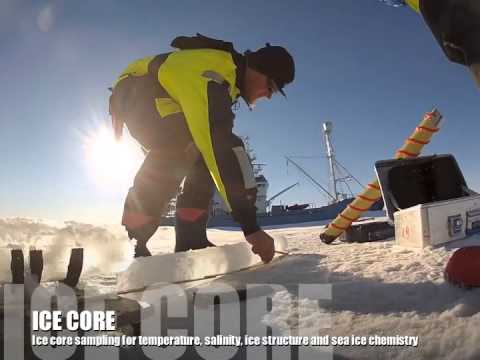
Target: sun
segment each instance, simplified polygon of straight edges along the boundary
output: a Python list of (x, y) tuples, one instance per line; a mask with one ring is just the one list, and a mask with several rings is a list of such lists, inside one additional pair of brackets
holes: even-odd
[(144, 158), (144, 156), (139, 145), (130, 136), (125, 136), (119, 141), (115, 139), (112, 129), (102, 125), (94, 130), (89, 132), (84, 138), (83, 143), (87, 163), (89, 170), (89, 174), (94, 180), (97, 185), (104, 186), (113, 190), (128, 188), (133, 183), (133, 179)]

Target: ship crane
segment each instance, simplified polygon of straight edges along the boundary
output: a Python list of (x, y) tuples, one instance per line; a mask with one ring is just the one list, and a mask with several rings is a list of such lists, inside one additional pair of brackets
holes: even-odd
[(291, 163), (306, 177), (319, 189), (321, 190), (331, 198), (335, 202), (336, 200), (334, 196), (317, 181), (311, 176), (298, 164), (289, 157), (285, 156), (287, 163)]
[(339, 191), (339, 185), (341, 184), (346, 187), (352, 196), (354, 195), (347, 182), (353, 180), (361, 186), (363, 186), (345, 167), (336, 160), (335, 155), (330, 136), (332, 132), (333, 126), (331, 122), (327, 121), (323, 125), (324, 140), (326, 149), (326, 155), (329, 167), (330, 183), (331, 191), (328, 190), (317, 181), (309, 174), (297, 163), (290, 157), (285, 156), (287, 162), (292, 164), (318, 189), (329, 197), (331, 203), (336, 203), (343, 199), (347, 198), (347, 194)]
[[(338, 188), (339, 188), (338, 184), (341, 183), (345, 185), (352, 196), (353, 196), (353, 193), (348, 185), (348, 181), (353, 180), (362, 187), (364, 187), (347, 169), (336, 160), (333, 148), (331, 141), (331, 135), (333, 128), (332, 122), (328, 121), (323, 124), (324, 141), (326, 149), (326, 153), (329, 165), (330, 181), (334, 199), (333, 202), (337, 202), (340, 201), (342, 196), (346, 198), (345, 194), (339, 193)], [(337, 175), (340, 173), (346, 173), (346, 176), (341, 177)]]
[(299, 183), (298, 181), (297, 183), (293, 184), (282, 190), (276, 194), (266, 201), (266, 206), (268, 207), (271, 205), (272, 201), (278, 197), (291, 189), (296, 186), (300, 184)]

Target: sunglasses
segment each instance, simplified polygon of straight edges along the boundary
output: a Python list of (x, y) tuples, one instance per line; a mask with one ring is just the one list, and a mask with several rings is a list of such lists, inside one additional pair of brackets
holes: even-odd
[(279, 89), (274, 80), (270, 78), (268, 78), (267, 84), (269, 92), (272, 94), (273, 94), (279, 91)]

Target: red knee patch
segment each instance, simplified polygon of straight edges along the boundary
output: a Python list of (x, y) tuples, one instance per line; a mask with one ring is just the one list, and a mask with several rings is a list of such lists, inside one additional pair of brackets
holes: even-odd
[(480, 287), (480, 246), (472, 246), (459, 249), (450, 258), (445, 269), (445, 277), (448, 281), (457, 285), (468, 287)]
[(190, 208), (177, 208), (176, 211), (178, 218), (179, 218), (184, 221), (193, 222), (197, 221), (199, 218), (205, 214), (207, 210), (206, 209)]
[(134, 212), (124, 212), (122, 219), (122, 225), (126, 227), (127, 229), (132, 230), (140, 228), (145, 225), (153, 222), (154, 218), (151, 216), (142, 213)]

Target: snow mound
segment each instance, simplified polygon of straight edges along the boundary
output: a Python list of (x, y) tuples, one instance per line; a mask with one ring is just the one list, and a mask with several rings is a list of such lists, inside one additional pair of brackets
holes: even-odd
[(46, 281), (64, 279), (70, 255), (71, 249), (80, 247), (84, 249), (84, 274), (93, 273), (106, 273), (117, 272), (125, 268), (125, 260), (132, 257), (132, 247), (126, 236), (119, 231), (115, 232), (104, 227), (74, 222), (56, 223), (49, 223), (44, 221), (22, 218), (0, 219), (0, 283), (11, 282), (10, 268), (11, 258), (11, 249), (22, 249), (25, 257), (26, 265), (28, 267), (28, 251), (34, 249), (43, 250), (44, 269), (42, 280)]

